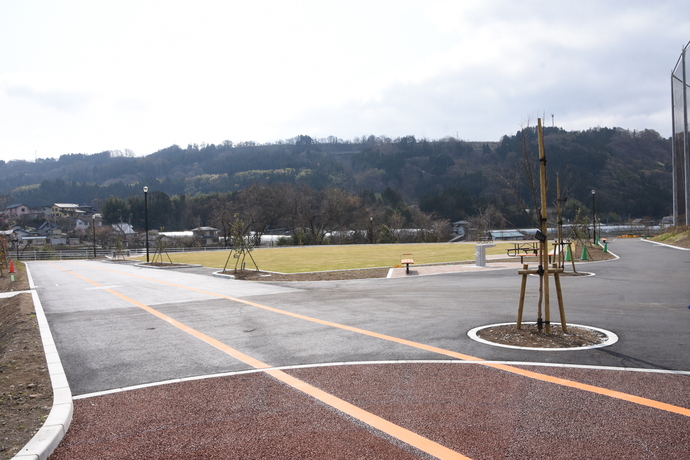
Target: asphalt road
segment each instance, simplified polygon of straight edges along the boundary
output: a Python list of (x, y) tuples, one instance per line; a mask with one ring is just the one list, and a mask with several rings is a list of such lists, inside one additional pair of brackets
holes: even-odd
[[(313, 458), (574, 458), (687, 458), (690, 453), (690, 376), (676, 373), (621, 372), (613, 368), (689, 371), (690, 323), (690, 253), (643, 241), (620, 239), (608, 245), (621, 259), (581, 264), (577, 268), (595, 276), (561, 277), (567, 322), (602, 328), (618, 334), (618, 342), (608, 347), (574, 351), (538, 351), (501, 348), (473, 341), (466, 332), (478, 326), (515, 321), (521, 278), (514, 269), (383, 279), (316, 282), (257, 283), (215, 278), (207, 269), (157, 270), (128, 265), (86, 261), (30, 263), (30, 268), (73, 394), (86, 397), (75, 401), (74, 422), (54, 458)], [(538, 278), (530, 277), (523, 321), (536, 320)], [(226, 373), (228, 377), (155, 385), (160, 382)], [(611, 367), (526, 366), (522, 362)], [(110, 390), (155, 384), (139, 390), (107, 394)], [(501, 364), (450, 365), (479, 359)], [(552, 295), (552, 321), (559, 321), (557, 305)]]
[[(622, 259), (578, 265), (580, 270), (595, 273), (589, 277), (562, 277), (567, 322), (610, 329), (620, 337), (614, 346), (584, 351), (523, 351), (490, 346), (472, 341), (466, 333), (476, 326), (515, 321), (521, 277), (511, 270), (389, 279), (293, 283), (261, 283), (230, 280), (179, 270), (158, 270), (99, 262), (36, 262), (29, 265), (74, 395), (184, 377), (237, 371), (252, 368), (133, 304), (140, 303), (273, 366), (358, 361), (449, 359), (436, 353), (265, 310), (233, 299), (249, 301), (284, 311), (371, 331), (489, 360), (563, 363), (684, 370), (690, 370), (690, 309), (690, 253), (636, 240), (620, 240), (608, 247)], [(537, 279), (528, 280), (524, 321), (536, 320)], [(559, 321), (557, 305), (552, 295), (552, 321)]]

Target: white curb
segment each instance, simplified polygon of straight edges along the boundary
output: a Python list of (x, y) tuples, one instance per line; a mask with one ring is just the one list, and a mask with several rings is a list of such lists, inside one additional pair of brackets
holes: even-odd
[(55, 450), (67, 431), (72, 419), (73, 411), (73, 403), (71, 391), (44, 312), (27, 264), (26, 271), (29, 282), (37, 320), (42, 340), (53, 391), (53, 405), (50, 413), (43, 425), (33, 438), (12, 458), (16, 460), (45, 460)]

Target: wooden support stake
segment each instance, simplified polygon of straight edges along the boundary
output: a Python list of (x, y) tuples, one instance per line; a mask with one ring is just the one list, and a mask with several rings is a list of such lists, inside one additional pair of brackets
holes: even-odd
[(568, 245), (571, 257), (571, 261), (573, 272), (573, 273), (577, 273), (574, 260), (575, 260), (574, 252), (573, 251), (572, 242), (568, 242), (567, 245)]
[[(522, 269), (518, 271), (518, 274), (522, 275), (527, 274), (529, 275), (534, 274), (539, 274), (539, 270), (537, 269), (532, 269), (528, 270), (526, 269)], [(564, 271), (563, 269), (557, 268), (555, 269), (550, 269), (549, 272), (552, 273), (563, 273)]]
[(560, 278), (560, 270), (555, 270), (554, 277), (557, 295), (559, 307), (559, 311), (561, 320), (561, 327), (563, 333), (567, 333), (567, 329), (563, 298), (561, 289)]
[(519, 273), (522, 273), (522, 278), (520, 295), (519, 302), (518, 313), (516, 327), (517, 329), (521, 329), (522, 316), (525, 296), (527, 276), (529, 275), (528, 264), (523, 264), (523, 270)]
[[(558, 174), (556, 176), (556, 184), (557, 194), (556, 205), (558, 222), (557, 231), (558, 255), (558, 261), (559, 267), (564, 267), (564, 257), (563, 250), (564, 248), (563, 243), (562, 218), (561, 205), (561, 201), (560, 178)], [(554, 252), (556, 248), (554, 245)]]
[(547, 201), (546, 170), (546, 162), (543, 136), (542, 121), (538, 117), (538, 138), (539, 150), (540, 172), (541, 212), (541, 231), (544, 235), (544, 239), (541, 243), (541, 249), (542, 253), (541, 262), (541, 266), (545, 269), (543, 275), (544, 301), (544, 307), (546, 330), (546, 334), (550, 333), (550, 317), (549, 296), (548, 269), (549, 265), (548, 256), (548, 239), (547, 216)]

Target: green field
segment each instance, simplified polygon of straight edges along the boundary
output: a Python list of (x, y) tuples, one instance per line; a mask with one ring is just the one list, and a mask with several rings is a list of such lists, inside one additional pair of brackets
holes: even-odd
[[(399, 266), (402, 253), (412, 253), (416, 264), (447, 263), (474, 260), (475, 254), (475, 243), (440, 243), (438, 244), (398, 244), (290, 247), (262, 248), (253, 250), (251, 254), (260, 270), (285, 273), (313, 272), (320, 271)], [(224, 268), (230, 250), (224, 251), (181, 253), (170, 253), (171, 260), (176, 263), (200, 264), (209, 267)], [(496, 247), (487, 248), (487, 254), (506, 254), (506, 249), (512, 247), (512, 243), (497, 243)], [(249, 257), (246, 257), (246, 269), (256, 269)], [(232, 257), (228, 263), (228, 269), (233, 269), (236, 261)]]

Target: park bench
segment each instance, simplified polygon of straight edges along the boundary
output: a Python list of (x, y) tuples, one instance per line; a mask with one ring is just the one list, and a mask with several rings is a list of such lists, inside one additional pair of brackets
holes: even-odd
[(406, 274), (409, 274), (409, 265), (414, 264), (413, 254), (409, 253), (403, 253), (401, 259), (401, 265), (406, 265)]

